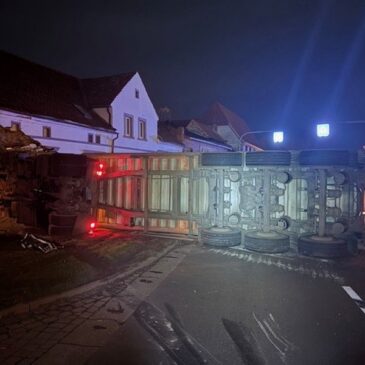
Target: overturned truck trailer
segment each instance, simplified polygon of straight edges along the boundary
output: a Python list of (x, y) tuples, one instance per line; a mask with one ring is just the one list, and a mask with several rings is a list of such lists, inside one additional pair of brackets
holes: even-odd
[(274, 253), (287, 251), (290, 246), (295, 247), (303, 254), (328, 257), (343, 256), (356, 249), (356, 237), (360, 236), (364, 227), (363, 210), (363, 191), (365, 174), (360, 153), (340, 150), (309, 150), (305, 151), (272, 151), (237, 153), (134, 154), (90, 155), (92, 172), (95, 177), (93, 187), (93, 209), (99, 223), (125, 229), (198, 235), (203, 244), (223, 247), (243, 244), (246, 248), (257, 251)]

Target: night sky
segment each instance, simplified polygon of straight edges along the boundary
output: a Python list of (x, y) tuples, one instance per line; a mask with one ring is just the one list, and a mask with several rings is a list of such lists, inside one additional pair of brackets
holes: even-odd
[[(140, 72), (156, 108), (168, 106), (174, 119), (183, 119), (201, 115), (213, 101), (219, 101), (247, 120), (252, 130), (279, 128), (286, 130), (287, 147), (306, 145), (316, 147), (325, 142), (316, 142), (313, 121), (324, 119), (338, 121), (365, 120), (365, 0), (307, 1), (302, 0), (202, 1), (127, 1), (123, 0), (87, 1), (0, 1), (0, 48), (31, 60), (80, 77), (95, 77), (136, 70)], [(365, 142), (365, 125), (337, 126), (331, 138), (331, 145), (341, 147), (357, 147)]]

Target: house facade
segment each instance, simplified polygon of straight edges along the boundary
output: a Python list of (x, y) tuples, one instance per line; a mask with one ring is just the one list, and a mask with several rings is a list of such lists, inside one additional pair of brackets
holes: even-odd
[(158, 139), (157, 126), (158, 117), (141, 78), (138, 72), (134, 72), (107, 77), (87, 79), (80, 79), (48, 68), (17, 57), (4, 52), (0, 52), (0, 125), (4, 127), (10, 127), (14, 130), (20, 130), (46, 147), (52, 148), (59, 152), (80, 154), (84, 153), (137, 152), (180, 152), (182, 147), (172, 143), (163, 143)]

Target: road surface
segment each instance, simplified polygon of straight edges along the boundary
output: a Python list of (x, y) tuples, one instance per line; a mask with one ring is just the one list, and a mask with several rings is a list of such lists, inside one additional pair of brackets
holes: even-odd
[[(254, 254), (236, 250), (219, 250), (194, 247), (171, 274), (148, 296), (144, 298), (135, 312), (104, 346), (88, 359), (89, 364), (105, 363), (110, 364), (169, 364), (174, 362), (184, 364), (313, 364), (365, 364), (365, 314), (349, 294), (350, 290), (344, 274), (335, 269), (331, 262)], [(152, 275), (151, 281), (157, 273), (144, 273)]]
[(363, 251), (357, 259), (338, 262), (297, 257), (293, 254), (279, 255), (265, 255), (249, 252), (239, 248), (223, 249), (208, 248), (189, 243), (175, 248), (152, 264), (128, 278), (114, 278), (89, 291), (48, 304), (30, 313), (0, 319), (0, 359), (2, 364), (132, 364), (231, 364), (296, 364), (365, 364), (365, 308), (361, 298), (365, 298), (365, 256)]

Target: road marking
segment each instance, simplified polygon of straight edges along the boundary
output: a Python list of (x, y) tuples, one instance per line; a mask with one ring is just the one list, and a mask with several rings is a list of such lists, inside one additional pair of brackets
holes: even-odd
[(349, 286), (342, 286), (342, 287), (350, 297), (350, 298), (354, 300), (354, 301), (363, 313), (365, 314), (365, 301), (363, 301), (359, 295)]

